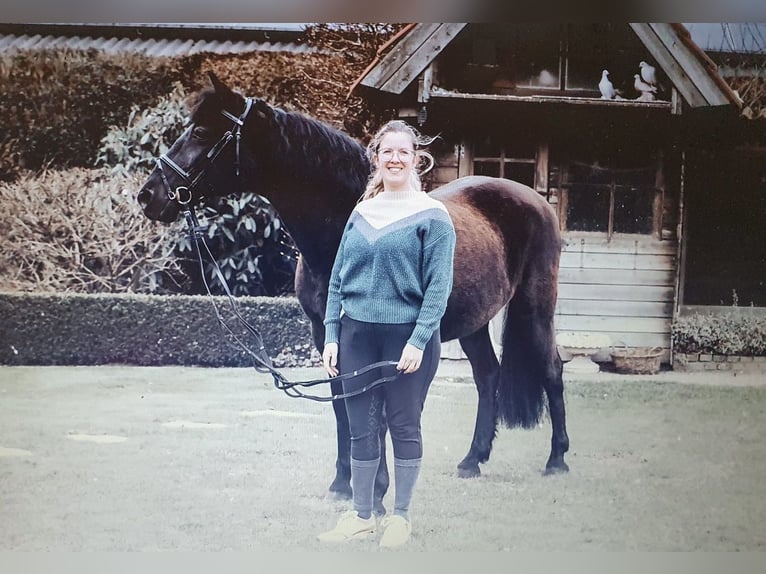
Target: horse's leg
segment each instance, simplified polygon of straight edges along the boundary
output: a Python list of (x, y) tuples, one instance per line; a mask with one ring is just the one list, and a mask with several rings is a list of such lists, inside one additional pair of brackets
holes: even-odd
[(469, 451), (462, 461), (458, 465), (458, 476), (462, 478), (476, 477), (480, 475), (479, 463), (485, 463), (489, 458), (493, 441), (496, 435), (497, 426), (496, 405), (496, 394), (499, 372), (499, 364), (489, 335), (488, 326), (486, 325), (474, 333), (459, 339), (461, 345), (471, 365), (474, 379), (478, 394), (478, 405), (474, 433)]
[(546, 465), (545, 474), (569, 471), (563, 455), (568, 451), (569, 443), (566, 427), (563, 391), (562, 364), (556, 345), (553, 313), (555, 302), (536, 293), (530, 296), (519, 293), (509, 302), (505, 330), (503, 334), (503, 356), (498, 408), (499, 415), (508, 426), (515, 427), (532, 428), (538, 424), (543, 410), (543, 391), (547, 396), (552, 428), (551, 451)]
[(539, 359), (543, 373), (543, 385), (547, 396), (552, 427), (551, 450), (544, 473), (545, 475), (566, 472), (570, 469), (564, 460), (564, 455), (569, 449), (569, 440), (566, 428), (566, 420), (563, 390), (562, 362), (555, 341), (555, 330), (552, 319), (549, 323), (541, 322), (535, 325), (533, 337), (541, 351)]
[[(332, 401), (333, 410), (336, 422), (337, 456), (335, 465), (336, 473), (334, 478), (328, 489), (331, 497), (338, 499), (351, 499), (352, 495), (351, 485), (350, 450), (350, 431), (345, 401), (341, 399)], [(305, 298), (300, 301), (310, 320), (312, 338), (315, 345), (321, 355), (324, 345), (325, 330), (322, 317), (312, 306), (313, 298)], [(309, 288), (299, 289), (306, 284), (305, 280), (306, 274), (305, 270), (297, 274), (296, 285), (296, 292), (302, 295), (307, 292), (312, 293)], [(330, 384), (331, 394), (337, 395), (342, 393), (342, 383), (335, 381)], [(298, 269), (302, 270), (300, 263)], [(303, 283), (298, 281), (299, 277)]]
[[(345, 401), (342, 399), (332, 401), (333, 409), (336, 421), (337, 455), (335, 467), (336, 467), (336, 474), (329, 488), (330, 495), (337, 499), (351, 499), (352, 495), (351, 484), (350, 447), (350, 430)], [(339, 382), (332, 382), (330, 386), (333, 395), (342, 394), (342, 384)]]

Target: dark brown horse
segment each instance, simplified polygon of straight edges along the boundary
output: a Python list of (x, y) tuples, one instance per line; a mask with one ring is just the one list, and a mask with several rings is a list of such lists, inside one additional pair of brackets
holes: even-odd
[[(545, 473), (568, 471), (563, 455), (568, 451), (561, 363), (555, 342), (554, 324), (560, 244), (557, 218), (548, 203), (529, 187), (509, 180), (475, 176), (460, 178), (432, 192), (432, 196), (446, 204), (457, 233), (453, 288), (441, 326), (442, 341), (458, 339), (471, 364), (479, 398), (475, 429), (468, 453), (458, 465), (459, 477), (478, 477), (480, 464), (488, 460), (499, 421), (510, 427), (534, 428), (544, 413), (546, 394), (553, 433)], [(371, 169), (363, 147), (348, 136), (320, 122), (296, 113), (290, 113), (232, 91), (211, 74), (213, 88), (200, 92), (193, 107), (192, 124), (161, 159), (137, 196), (147, 218), (172, 223), (187, 204), (195, 204), (204, 193), (224, 194), (244, 186), (272, 200), (301, 253), (296, 275), (296, 294), (311, 323), (313, 339), (321, 353), (324, 341), (323, 323), (329, 276), (344, 225), (364, 188)], [(350, 497), (350, 436), (344, 401), (333, 401), (337, 427), (338, 453), (331, 494)], [(498, 361), (489, 334), (488, 323), (507, 304), (502, 341), (502, 359)], [(381, 512), (381, 501), (389, 482), (384, 460), (376, 483), (376, 510)]]

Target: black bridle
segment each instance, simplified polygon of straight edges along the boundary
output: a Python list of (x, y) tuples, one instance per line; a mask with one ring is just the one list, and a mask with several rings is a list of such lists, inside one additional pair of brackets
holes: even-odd
[[(225, 110), (221, 110), (222, 115), (234, 122), (232, 129), (226, 132), (205, 156), (205, 163), (200, 167), (187, 172), (166, 154), (162, 154), (156, 162), (162, 178), (169, 200), (177, 202), (184, 214), (191, 241), (195, 248), (201, 275), (207, 294), (210, 298), (219, 327), (233, 339), (238, 347), (246, 352), (251, 358), (256, 371), (272, 375), (275, 387), (291, 397), (325, 402), (352, 397), (363, 393), (379, 385), (397, 379), (400, 374), (397, 370), (391, 375), (380, 377), (358, 389), (344, 393), (320, 396), (306, 393), (301, 388), (322, 384), (347, 381), (361, 376), (373, 370), (386, 367), (396, 367), (397, 361), (383, 361), (371, 364), (350, 373), (342, 374), (334, 377), (297, 382), (291, 382), (274, 367), (267, 353), (260, 332), (243, 317), (225, 278), (215, 258), (212, 254), (204, 238), (205, 227), (200, 225), (195, 214), (193, 205), (194, 191), (204, 179), (212, 164), (231, 141), (235, 140), (235, 173), (238, 178), (240, 174), (240, 149), (241, 131), (253, 104), (252, 98), (246, 98), (244, 111), (238, 118)], [(229, 305), (237, 320), (252, 336), (257, 344), (255, 351), (238, 336), (222, 316), (206, 278), (203, 256), (200, 243), (213, 263), (217, 278), (223, 287), (228, 299)], [(169, 166), (183, 181), (185, 185), (177, 186), (174, 191), (165, 173), (163, 165)]]
[[(176, 202), (185, 208), (190, 205), (194, 196), (193, 192), (204, 179), (208, 170), (220, 154), (233, 139), (235, 143), (235, 173), (239, 178), (240, 170), (240, 145), (242, 128), (252, 108), (253, 98), (245, 98), (245, 109), (239, 117), (233, 115), (225, 110), (221, 110), (222, 115), (234, 122), (234, 126), (223, 135), (216, 144), (212, 146), (205, 157), (205, 164), (195, 170), (191, 169), (187, 172), (166, 154), (162, 154), (156, 161), (161, 177), (166, 188), (166, 192), (169, 199)], [(177, 186), (174, 191), (165, 173), (163, 163), (172, 169), (183, 181), (187, 185)]]

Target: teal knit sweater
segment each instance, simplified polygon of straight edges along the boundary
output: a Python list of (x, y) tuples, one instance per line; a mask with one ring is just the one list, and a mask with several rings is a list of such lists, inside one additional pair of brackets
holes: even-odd
[(381, 324), (416, 323), (408, 342), (422, 350), (437, 328), (444, 313), (452, 285), (455, 232), (450, 216), (442, 203), (421, 192), (382, 192), (373, 198), (357, 204), (346, 225), (331, 274), (325, 320), (325, 343), (338, 342), (339, 338), (341, 310), (354, 320)]

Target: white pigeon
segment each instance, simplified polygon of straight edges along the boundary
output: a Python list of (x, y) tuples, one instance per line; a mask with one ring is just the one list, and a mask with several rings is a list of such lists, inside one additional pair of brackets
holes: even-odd
[(648, 84), (652, 86), (656, 86), (657, 82), (656, 72), (656, 68), (644, 61), (641, 61), (639, 65), (641, 79)]
[(608, 78), (609, 73), (608, 70), (603, 70), (601, 79), (598, 85), (599, 89), (601, 93), (601, 99), (605, 99), (609, 100), (614, 99), (616, 93), (613, 85)]
[(657, 89), (655, 86), (650, 85), (642, 80), (639, 74), (634, 74), (634, 86), (637, 91), (640, 92), (640, 96), (637, 99), (645, 101), (651, 101), (655, 100), (655, 93)]

